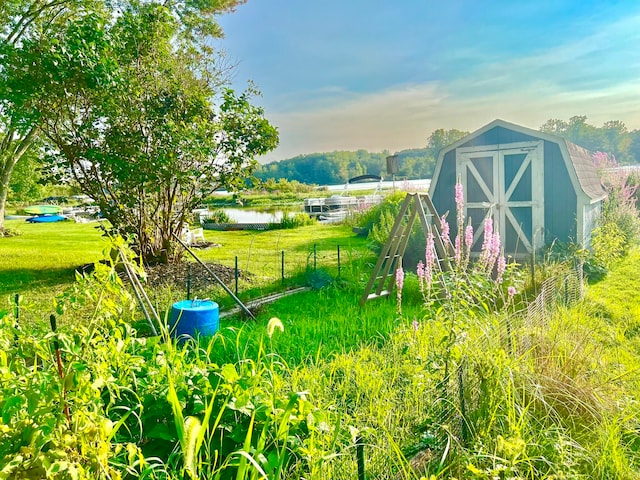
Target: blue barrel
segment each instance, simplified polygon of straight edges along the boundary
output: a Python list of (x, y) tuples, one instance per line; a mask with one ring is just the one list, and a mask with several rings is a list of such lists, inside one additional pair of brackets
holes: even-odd
[(219, 308), (218, 304), (210, 300), (183, 300), (173, 304), (171, 313), (170, 324), (170, 329), (172, 336), (177, 337), (184, 335), (195, 336), (196, 332), (203, 336), (212, 336), (219, 330)]

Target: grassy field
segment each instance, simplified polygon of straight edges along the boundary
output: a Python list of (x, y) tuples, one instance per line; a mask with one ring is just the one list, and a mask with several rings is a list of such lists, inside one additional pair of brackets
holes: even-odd
[[(243, 272), (239, 284), (239, 297), (246, 301), (264, 294), (285, 289), (292, 285), (309, 284), (329, 287), (319, 291), (308, 292), (284, 299), (276, 305), (265, 305), (257, 311), (257, 322), (248, 322), (240, 318), (223, 318), (221, 328), (241, 329), (246, 352), (255, 351), (262, 338), (265, 324), (274, 316), (281, 317), (288, 330), (297, 336), (300, 342), (280, 342), (279, 352), (287, 361), (295, 364), (306, 358), (319, 358), (355, 348), (363, 342), (382, 340), (397, 327), (394, 299), (382, 299), (360, 308), (358, 303), (376, 257), (368, 247), (368, 240), (353, 234), (348, 226), (318, 224), (290, 230), (275, 230), (259, 232), (241, 231), (205, 231), (205, 238), (216, 246), (205, 249), (195, 249), (196, 254), (205, 262), (214, 262), (233, 267), (237, 256), (239, 269)], [(82, 265), (102, 259), (108, 244), (94, 224), (78, 224), (70, 222), (51, 224), (31, 224), (18, 220), (9, 220), (6, 226), (22, 234), (0, 240), (0, 294), (3, 298), (2, 308), (9, 309), (16, 293), (22, 296), (22, 324), (46, 324), (47, 312), (53, 311), (54, 299), (73, 283), (75, 270)], [(148, 291), (159, 312), (167, 314), (173, 302), (185, 298), (185, 286)], [(223, 310), (234, 305), (225, 292), (213, 283), (205, 288), (191, 290), (191, 296), (216, 299)], [(420, 301), (414, 296), (414, 303), (407, 299), (406, 310), (416, 316), (420, 315)], [(282, 251), (285, 251), (285, 281), (282, 280)], [(340, 247), (340, 274), (338, 274), (338, 247)], [(74, 320), (61, 317), (60, 323)]]
[[(280, 287), (281, 250), (292, 265), (286, 276), (318, 280), (324, 287), (282, 299), (258, 309), (256, 322), (238, 318), (222, 319), (220, 334), (194, 348), (130, 337), (121, 329), (85, 337), (91, 323), (81, 310), (61, 322), (63, 332), (77, 332), (64, 338), (70, 373), (80, 386), (67, 391), (76, 420), (84, 410), (88, 422), (100, 422), (104, 406), (90, 407), (108, 392), (96, 381), (102, 375), (119, 385), (108, 404), (138, 411), (140, 426), (134, 422), (118, 436), (141, 446), (162, 444), (168, 448), (168, 467), (180, 469), (179, 451), (186, 455), (186, 443), (161, 419), (174, 418), (179, 426), (189, 416), (203, 418), (203, 399), (215, 398), (208, 375), (225, 379), (234, 401), (223, 405), (221, 413), (233, 411), (224, 427), (249, 450), (260, 447), (268, 429), (299, 428), (288, 445), (305, 458), (297, 467), (308, 470), (306, 478), (356, 479), (355, 439), (365, 445), (367, 478), (400, 479), (436, 478), (441, 479), (640, 479), (640, 384), (637, 373), (640, 365), (640, 250), (636, 248), (601, 281), (587, 287), (587, 299), (570, 308), (557, 307), (537, 324), (503, 311), (482, 316), (459, 309), (453, 317), (447, 311), (429, 312), (422, 304), (415, 276), (407, 274), (400, 316), (394, 297), (357, 305), (375, 257), (347, 226), (315, 226), (286, 231), (250, 232), (205, 232), (207, 240), (220, 246), (197, 252), (204, 260), (233, 265), (237, 256), (241, 268), (253, 274), (241, 293), (248, 296)], [(8, 227), (21, 230), (23, 235), (0, 240), (0, 291), (8, 304), (15, 292), (24, 295), (25, 313), (38, 333), (22, 331), (15, 358), (36, 345), (48, 352), (43, 329), (54, 297), (72, 284), (74, 267), (99, 259), (106, 245), (93, 225), (30, 225), (15, 222)], [(31, 426), (33, 416), (20, 401), (22, 388), (31, 388), (25, 395), (42, 399), (41, 385), (50, 385), (51, 402), (47, 403), (51, 445), (67, 430), (56, 399), (55, 367), (46, 353), (41, 362), (52, 367), (33, 372), (23, 364), (23, 379), (40, 372), (49, 382), (11, 381), (5, 390), (12, 403), (5, 413)], [(261, 440), (250, 444), (255, 415), (272, 412), (275, 424), (263, 419)], [(184, 292), (176, 290), (153, 292), (158, 306), (164, 309)], [(267, 328), (272, 317), (280, 318), (284, 329), (270, 336)], [(7, 328), (2, 349), (14, 349), (13, 333)], [(211, 460), (205, 447), (198, 455), (204, 472)], [(337, 270), (337, 245), (345, 256), (339, 277)], [(297, 469), (273, 478), (300, 478)], [(169, 405), (173, 387), (181, 401)], [(117, 310), (118, 302), (106, 303), (101, 308)], [(112, 439), (108, 436), (103, 451), (112, 451)], [(9, 363), (0, 361), (9, 382)], [(305, 400), (292, 411), (292, 399)], [(90, 426), (76, 432), (81, 440)], [(156, 430), (159, 424), (167, 426), (161, 436)], [(313, 274), (313, 251), (318, 265)], [(141, 397), (128, 396), (135, 388)]]

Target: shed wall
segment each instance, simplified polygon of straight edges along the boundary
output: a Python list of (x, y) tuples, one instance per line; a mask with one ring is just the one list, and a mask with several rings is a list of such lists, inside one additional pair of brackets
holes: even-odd
[(545, 176), (544, 180), (545, 202), (545, 243), (550, 243), (556, 238), (563, 242), (567, 242), (571, 240), (577, 241), (577, 197), (559, 147), (556, 143), (545, 141), (544, 150), (544, 166)]
[[(545, 196), (544, 200), (545, 244), (557, 238), (562, 241), (578, 240), (577, 235), (577, 215), (585, 212), (577, 212), (577, 198), (558, 143), (544, 141), (544, 188)], [(432, 199), (437, 211), (440, 215), (449, 212), (447, 219), (452, 228), (452, 236), (455, 236), (456, 213), (454, 197), (454, 188), (456, 181), (456, 150), (451, 150), (444, 155), (434, 190)], [(491, 145), (505, 145), (512, 143), (539, 140), (539, 138), (497, 126), (459, 146), (458, 148)], [(589, 212), (589, 218), (594, 212)]]
[[(437, 212), (441, 216), (448, 212), (447, 222), (451, 225), (455, 225), (457, 220), (456, 218), (455, 198), (456, 170), (456, 150), (445, 153), (443, 160), (433, 195), (432, 200)], [(452, 237), (456, 235), (455, 228), (452, 231)]]

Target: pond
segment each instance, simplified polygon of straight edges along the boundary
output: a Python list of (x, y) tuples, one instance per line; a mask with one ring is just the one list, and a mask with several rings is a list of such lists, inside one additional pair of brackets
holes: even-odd
[[(238, 223), (276, 223), (280, 222), (285, 214), (285, 212), (281, 210), (269, 209), (261, 210), (241, 208), (223, 208), (222, 210), (233, 220)], [(291, 214), (294, 212), (289, 212), (287, 213)]]

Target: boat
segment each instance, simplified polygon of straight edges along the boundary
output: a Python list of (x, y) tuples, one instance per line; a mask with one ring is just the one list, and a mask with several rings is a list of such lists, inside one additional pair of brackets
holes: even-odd
[(24, 212), (31, 215), (58, 214), (62, 213), (63, 209), (57, 205), (35, 205), (24, 208)]
[(27, 218), (25, 222), (34, 223), (50, 223), (62, 221), (67, 220), (67, 218), (61, 215), (53, 214), (46, 214), (42, 215), (38, 215), (34, 217)]
[[(316, 217), (321, 220), (330, 221), (336, 221), (344, 219), (348, 214), (365, 210), (374, 205), (380, 204), (384, 197), (380, 192), (380, 185), (382, 181), (382, 177), (374, 175), (362, 175), (353, 178), (348, 181), (342, 194), (326, 197), (308, 198), (304, 200), (304, 211), (312, 217)], [(377, 181), (378, 185), (374, 193), (369, 195), (348, 196), (348, 185), (363, 181), (373, 181)]]

